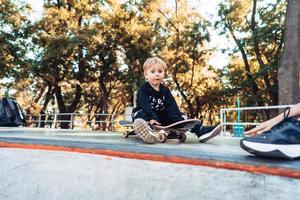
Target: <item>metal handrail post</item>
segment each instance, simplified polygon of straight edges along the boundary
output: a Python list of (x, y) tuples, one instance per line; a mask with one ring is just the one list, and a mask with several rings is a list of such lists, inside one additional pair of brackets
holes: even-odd
[(41, 114), (39, 114), (38, 121), (38, 128), (40, 128), (41, 122)]
[(71, 113), (70, 126), (71, 129), (73, 129), (73, 113)]
[(54, 114), (53, 126), (51, 127), (56, 128), (57, 118), (57, 113)]
[[(222, 109), (220, 109), (220, 120), (221, 126), (223, 123), (223, 116)], [(222, 127), (222, 134), (223, 132), (223, 125)]]
[(112, 119), (111, 117), (112, 124), (111, 122), (112, 127), (112, 131), (115, 131), (114, 124), (115, 114), (112, 114)]

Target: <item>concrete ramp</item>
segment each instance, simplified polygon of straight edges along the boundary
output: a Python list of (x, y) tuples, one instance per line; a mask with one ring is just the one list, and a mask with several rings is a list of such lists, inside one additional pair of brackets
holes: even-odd
[(81, 131), (71, 131), (23, 128), (19, 129), (7, 129), (1, 128), (0, 133), (0, 172), (0, 199), (68, 199), (161, 199), (244, 199), (294, 199), (300, 195), (300, 160), (293, 161), (258, 158), (251, 156), (239, 148), (239, 140), (235, 138), (221, 137), (212, 140), (205, 144), (199, 144), (193, 134), (189, 135), (186, 143), (181, 144), (176, 141), (169, 141), (165, 144), (145, 145), (135, 138), (124, 139), (119, 133), (100, 133)]

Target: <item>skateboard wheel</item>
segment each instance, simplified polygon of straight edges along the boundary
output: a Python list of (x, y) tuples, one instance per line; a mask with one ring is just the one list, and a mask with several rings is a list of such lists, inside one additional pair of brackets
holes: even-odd
[(186, 138), (186, 134), (185, 133), (181, 133), (178, 138), (179, 142), (185, 142), (187, 137)]
[(163, 133), (158, 133), (157, 138), (158, 141), (162, 143), (165, 143), (167, 139), (167, 136)]
[(127, 131), (123, 132), (123, 136), (124, 138), (128, 138), (129, 137), (129, 133), (130, 132)]

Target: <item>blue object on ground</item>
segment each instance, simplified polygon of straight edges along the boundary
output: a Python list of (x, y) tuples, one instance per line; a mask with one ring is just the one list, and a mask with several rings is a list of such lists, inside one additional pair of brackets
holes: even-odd
[(237, 114), (237, 121), (238, 125), (234, 125), (233, 128), (233, 132), (235, 137), (243, 137), (244, 135), (244, 126), (239, 124), (241, 120), (240, 119), (240, 109), (239, 111), (240, 105), (240, 99), (238, 96), (237, 101), (237, 109), (238, 107)]
[(244, 126), (242, 125), (237, 125), (233, 126), (233, 132), (235, 137), (243, 137), (244, 135)]

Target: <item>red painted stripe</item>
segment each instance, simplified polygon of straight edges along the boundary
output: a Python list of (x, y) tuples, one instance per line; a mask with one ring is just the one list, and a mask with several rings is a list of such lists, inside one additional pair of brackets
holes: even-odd
[(300, 178), (300, 170), (289, 169), (285, 168), (281, 168), (266, 166), (257, 166), (246, 164), (237, 163), (225, 161), (205, 160), (189, 158), (177, 156), (173, 156), (150, 154), (144, 153), (126, 152), (114, 150), (95, 149), (83, 148), (72, 147), (56, 146), (49, 145), (31, 144), (13, 143), (7, 142), (0, 142), (0, 147), (11, 148), (34, 149), (42, 150), (63, 151), (84, 153), (111, 156), (124, 158), (135, 159), (156, 161), (163, 162), (184, 164), (200, 166), (204, 166), (224, 169), (244, 171), (252, 173), (260, 174), (264, 174), (288, 177), (295, 178)]

